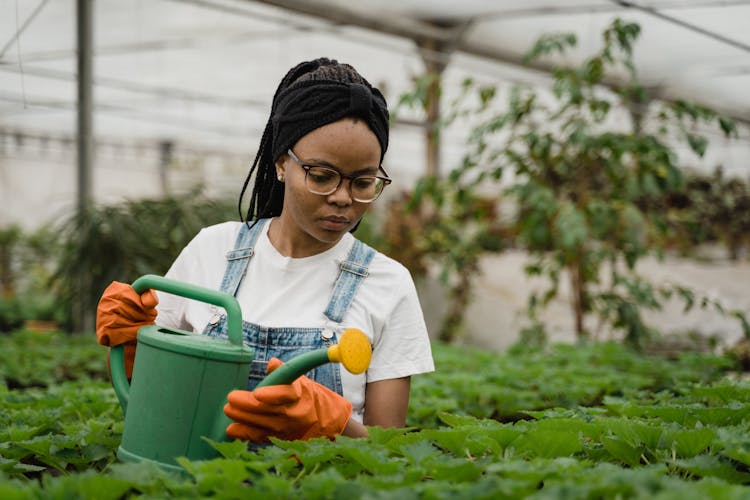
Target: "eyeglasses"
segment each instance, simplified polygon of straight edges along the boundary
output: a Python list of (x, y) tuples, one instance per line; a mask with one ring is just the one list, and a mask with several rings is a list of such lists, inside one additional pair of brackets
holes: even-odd
[(305, 181), (307, 189), (313, 194), (324, 195), (330, 195), (338, 189), (345, 178), (350, 180), (349, 192), (355, 202), (368, 203), (375, 201), (380, 195), (386, 185), (390, 184), (392, 180), (382, 166), (378, 168), (384, 172), (385, 176), (365, 174), (352, 176), (344, 174), (334, 168), (316, 165), (310, 165), (301, 161), (290, 148), (286, 153), (306, 172)]

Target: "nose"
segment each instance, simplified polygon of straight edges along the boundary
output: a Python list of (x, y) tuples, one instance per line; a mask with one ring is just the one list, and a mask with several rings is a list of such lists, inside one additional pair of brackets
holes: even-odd
[(334, 192), (328, 195), (328, 202), (335, 205), (340, 206), (347, 206), (353, 204), (353, 199), (350, 192), (351, 186), (351, 179), (342, 178), (342, 179), (337, 188)]

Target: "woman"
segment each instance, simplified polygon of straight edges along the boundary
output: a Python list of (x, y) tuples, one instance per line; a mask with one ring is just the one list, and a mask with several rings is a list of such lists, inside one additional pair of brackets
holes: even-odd
[[(367, 437), (367, 426), (405, 426), (411, 376), (434, 370), (427, 332), (413, 282), (406, 268), (351, 236), (369, 206), (392, 181), (381, 165), (388, 145), (388, 110), (383, 95), (350, 66), (322, 58), (293, 67), (282, 80), (274, 96), (271, 111), (255, 160), (242, 187), (240, 205), (251, 179), (254, 183), (246, 216), (241, 222), (228, 222), (205, 228), (186, 246), (167, 273), (167, 277), (230, 293), (238, 299), (242, 309), (244, 339), (256, 351), (247, 390), (231, 392), (224, 412), (235, 421), (227, 430), (228, 436), (262, 443), (270, 436), (293, 439), (340, 435)], [(97, 335), (104, 346), (134, 341), (138, 327), (153, 322), (215, 336), (226, 336), (225, 318), (216, 307), (162, 293), (158, 297), (158, 319), (155, 312), (156, 296), (150, 291), (138, 297), (129, 285), (114, 283), (104, 292), (97, 314)], [(373, 346), (373, 358), (366, 374), (352, 375), (335, 364), (323, 365), (291, 385), (266, 387), (250, 392), (264, 375), (291, 357), (335, 342), (340, 331), (354, 326), (367, 334)]]

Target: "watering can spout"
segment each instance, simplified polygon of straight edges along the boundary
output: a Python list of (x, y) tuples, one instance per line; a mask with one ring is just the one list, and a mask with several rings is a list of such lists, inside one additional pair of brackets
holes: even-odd
[(348, 328), (342, 334), (338, 343), (332, 346), (311, 351), (295, 357), (272, 372), (259, 382), (256, 388), (267, 386), (289, 384), (305, 373), (323, 364), (330, 362), (341, 363), (346, 370), (354, 374), (359, 374), (365, 372), (369, 365), (372, 353), (372, 349), (368, 338), (362, 331), (356, 328)]

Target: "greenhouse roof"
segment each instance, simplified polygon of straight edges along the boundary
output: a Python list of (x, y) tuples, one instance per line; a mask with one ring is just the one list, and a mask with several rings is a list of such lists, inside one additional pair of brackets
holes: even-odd
[[(542, 33), (571, 32), (577, 35), (578, 47), (567, 56), (572, 63), (582, 60), (599, 46), (603, 29), (617, 17), (640, 24), (642, 32), (635, 49), (635, 61), (641, 80), (655, 95), (668, 100), (687, 98), (717, 109), (746, 124), (750, 122), (750, 1), (660, 0), (634, 2), (594, 0), (526, 0), (522, 1), (450, 0), (154, 0), (148, 1), (98, 0), (94, 5), (94, 120), (96, 137), (149, 141), (167, 139), (205, 149), (252, 153), (267, 116), (272, 92), (287, 69), (299, 61), (324, 55), (354, 64), (372, 83), (383, 87), (392, 103), (423, 70), (424, 59), (447, 63), (446, 83), (467, 73), (500, 82), (546, 83), (545, 72), (557, 61), (547, 60), (532, 67), (523, 65), (523, 56)], [(73, 136), (76, 129), (76, 3), (68, 0), (4, 0), (0, 4), (0, 129)]]

